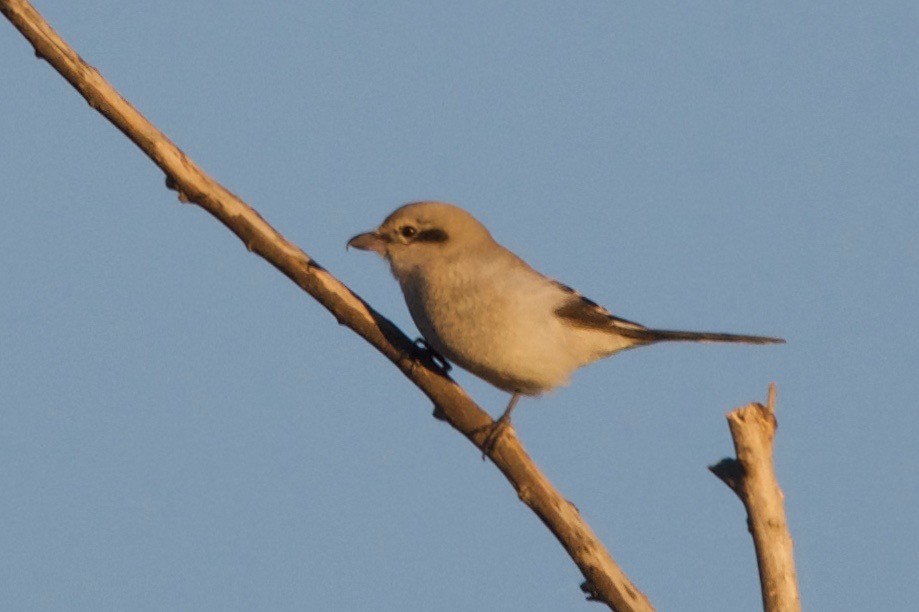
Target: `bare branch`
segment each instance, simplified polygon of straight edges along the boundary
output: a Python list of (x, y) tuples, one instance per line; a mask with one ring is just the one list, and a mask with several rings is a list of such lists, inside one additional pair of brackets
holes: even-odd
[(518, 495), (549, 528), (581, 570), (586, 580), (582, 588), (590, 597), (620, 612), (653, 610), (647, 599), (628, 579), (575, 508), (558, 491), (532, 461), (511, 429), (493, 448), (483, 448), (492, 419), (472, 401), (458, 385), (420, 353), (409, 338), (301, 250), (289, 242), (248, 205), (208, 175), (112, 88), (95, 69), (83, 61), (27, 1), (21, 0), (0, 0), (0, 10), (35, 48), (35, 55), (48, 61), (90, 104), (128, 137), (166, 174), (166, 186), (177, 191), (180, 201), (197, 203), (237, 235), (249, 250), (261, 256), (329, 310), (340, 324), (348, 326), (381, 352), (435, 403), (435, 414), (444, 419), (489, 456), (513, 486)]
[(764, 610), (768, 612), (797, 612), (801, 611), (793, 553), (793, 542), (788, 529), (784, 506), (784, 498), (775, 475), (773, 463), (773, 442), (777, 423), (774, 412), (776, 392), (774, 382), (770, 387), (766, 407), (756, 402), (731, 411), (727, 417), (737, 457), (724, 459), (709, 469), (735, 492), (745, 506), (748, 516), (748, 527), (753, 537), (759, 570)]

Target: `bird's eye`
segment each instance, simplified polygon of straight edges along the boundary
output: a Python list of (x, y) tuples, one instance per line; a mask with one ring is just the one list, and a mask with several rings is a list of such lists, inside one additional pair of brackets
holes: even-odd
[(415, 227), (407, 225), (400, 228), (399, 232), (401, 236), (407, 239), (410, 239), (416, 236), (418, 231)]

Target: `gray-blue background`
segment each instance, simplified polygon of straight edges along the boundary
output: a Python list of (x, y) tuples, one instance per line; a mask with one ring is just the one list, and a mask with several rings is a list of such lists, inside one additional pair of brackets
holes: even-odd
[[(636, 350), (578, 372), (571, 387), (520, 405), (514, 423), (528, 449), (660, 610), (754, 610), (760, 605), (754, 558), (740, 503), (704, 467), (733, 452), (722, 414), (735, 405), (763, 398), (772, 379), (779, 388), (777, 463), (795, 543), (803, 603), (810, 610), (904, 610), (919, 601), (919, 487), (916, 315), (919, 298), (919, 129), (919, 6), (915, 2), (738, 4), (481, 2), (48, 2), (37, 6), (69, 42), (194, 159), (410, 334), (416, 334), (385, 265), (364, 253), (345, 253), (344, 242), (407, 200), (436, 197), (466, 206), (533, 266), (577, 288), (621, 316), (654, 326), (783, 335), (784, 347), (673, 345)], [(156, 168), (95, 112), (5, 22), (0, 25), (0, 282), (0, 607), (10, 609), (147, 610), (589, 610), (576, 587), (582, 579), (561, 548), (471, 445), (430, 415), (430, 404), (395, 369), (200, 210), (179, 204)], [(456, 377), (485, 408), (498, 413), (507, 397), (461, 372)]]

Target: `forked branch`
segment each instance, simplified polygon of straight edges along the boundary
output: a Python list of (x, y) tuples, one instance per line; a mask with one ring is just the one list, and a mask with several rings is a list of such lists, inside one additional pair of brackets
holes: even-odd
[(773, 444), (777, 423), (775, 416), (775, 383), (770, 385), (766, 407), (756, 402), (731, 411), (727, 417), (736, 452), (736, 459), (727, 458), (708, 468), (739, 496), (747, 512), (749, 529), (753, 538), (760, 577), (763, 604), (765, 612), (797, 612), (801, 611), (793, 552), (793, 542), (788, 528), (784, 507), (784, 498), (775, 474), (773, 462)]

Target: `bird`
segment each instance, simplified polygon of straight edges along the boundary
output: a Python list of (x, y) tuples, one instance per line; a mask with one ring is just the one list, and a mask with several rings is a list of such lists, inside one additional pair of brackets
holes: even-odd
[(616, 315), (569, 287), (537, 271), (494, 239), (486, 227), (465, 209), (444, 202), (424, 201), (408, 203), (396, 209), (374, 230), (353, 236), (346, 246), (375, 253), (385, 259), (401, 289), (410, 314), (426, 345), (438, 354), (512, 396), (489, 436), (492, 441), (510, 424), (511, 414), (521, 396), (537, 396), (568, 383), (574, 370), (625, 350), (664, 341), (777, 344), (786, 342), (780, 338), (738, 334), (652, 329)]

